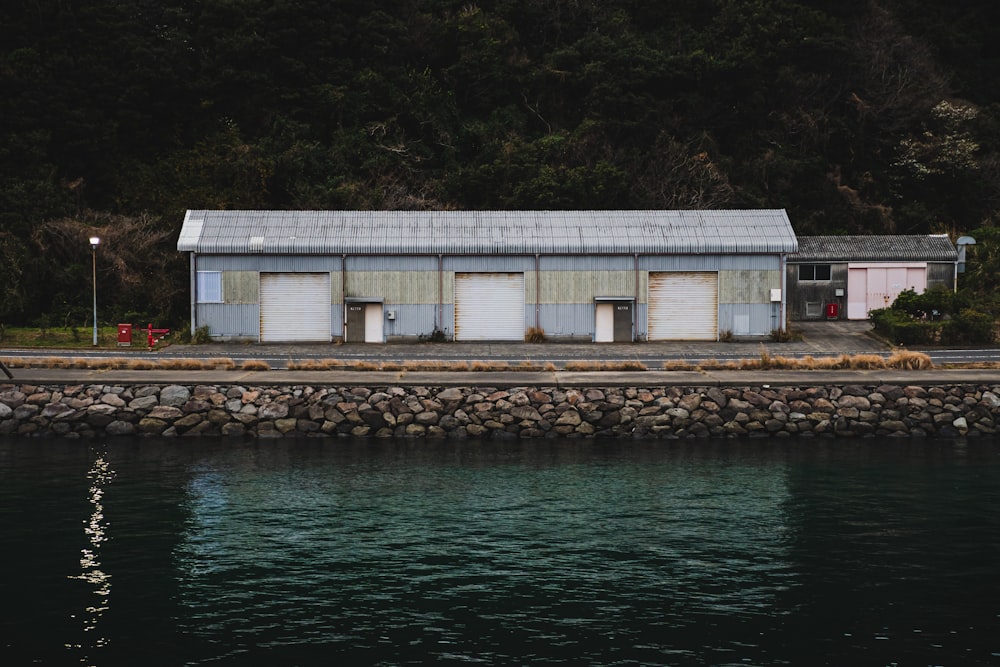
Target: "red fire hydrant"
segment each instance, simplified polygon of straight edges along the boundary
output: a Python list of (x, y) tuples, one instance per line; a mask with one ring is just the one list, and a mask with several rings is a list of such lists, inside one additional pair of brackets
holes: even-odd
[(148, 349), (153, 350), (156, 344), (161, 340), (170, 334), (170, 329), (163, 328), (159, 329), (153, 328), (152, 323), (149, 323), (148, 328), (145, 330), (147, 334)]

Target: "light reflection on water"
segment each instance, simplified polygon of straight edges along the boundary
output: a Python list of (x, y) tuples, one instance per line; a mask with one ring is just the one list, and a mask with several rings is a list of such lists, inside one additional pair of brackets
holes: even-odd
[[(25, 650), (44, 664), (64, 662), (47, 645), (72, 646), (86, 664), (421, 664), (429, 662), (624, 664), (1000, 664), (1000, 447), (995, 443), (911, 443), (868, 441), (825, 443), (431, 443), (271, 442), (237, 446), (210, 441), (117, 441), (98, 454), (81, 453), (79, 444), (0, 442), (0, 523), (16, 573), (7, 594), (14, 613), (0, 617), (0, 663)], [(66, 589), (69, 555), (74, 553), (83, 590)], [(80, 549), (79, 517), (85, 514), (86, 545)], [(76, 628), (59, 622), (75, 613)]]
[(109, 609), (109, 597), (111, 593), (111, 575), (101, 569), (101, 550), (103, 543), (107, 541), (107, 524), (104, 513), (103, 499), (107, 485), (111, 483), (115, 474), (103, 454), (99, 454), (87, 474), (90, 483), (88, 500), (92, 508), (90, 516), (83, 522), (87, 543), (81, 550), (80, 563), (80, 574), (69, 577), (84, 581), (90, 586), (93, 597), (97, 600), (86, 606), (82, 616), (84, 633), (87, 638), (86, 643), (66, 644), (67, 649), (80, 653), (80, 662), (87, 665), (96, 665), (100, 663), (95, 656), (97, 652), (108, 644), (108, 639), (98, 631), (98, 623), (103, 613)]

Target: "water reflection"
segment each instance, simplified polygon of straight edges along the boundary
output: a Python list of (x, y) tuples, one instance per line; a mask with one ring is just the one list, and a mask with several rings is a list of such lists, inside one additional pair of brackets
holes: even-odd
[(972, 443), (877, 441), (646, 443), (419, 443), (269, 442), (236, 445), (215, 440), (117, 441), (100, 455), (75, 442), (0, 441), (0, 533), (7, 577), (0, 619), (0, 665), (41, 664), (161, 665), (422, 664), (445, 661), (503, 664), (1000, 664), (1000, 444), (988, 440)]
[(265, 645), (274, 650), (320, 641), (332, 655), (370, 660), (437, 659), (506, 662), (555, 653), (600, 662), (624, 655), (656, 662), (685, 651), (686, 632), (712, 626), (710, 651), (745, 651), (759, 636), (740, 631), (741, 622), (775, 606), (775, 599), (795, 583), (787, 555), (785, 507), (789, 501), (785, 465), (777, 460), (742, 466), (718, 459), (586, 462), (480, 459), (431, 465), (406, 451), (354, 460), (350, 452), (331, 450), (313, 460), (285, 464), (263, 452), (230, 466), (206, 461), (192, 468), (188, 488), (188, 526), (176, 552), (186, 633), (212, 639), (222, 658)]
[(85, 644), (70, 644), (67, 648), (83, 652), (80, 661), (88, 665), (97, 665), (96, 658), (88, 653), (88, 649), (98, 650), (107, 646), (109, 640), (98, 631), (98, 622), (108, 607), (111, 590), (111, 575), (101, 569), (101, 548), (108, 538), (107, 533), (108, 525), (105, 519), (103, 501), (105, 489), (113, 479), (115, 474), (103, 453), (97, 457), (87, 475), (90, 482), (88, 498), (92, 511), (88, 519), (84, 520), (84, 532), (87, 538), (87, 545), (81, 549), (80, 566), (82, 572), (69, 578), (85, 581), (92, 589), (91, 593), (97, 601), (85, 608), (83, 618), (84, 637), (93, 637)]

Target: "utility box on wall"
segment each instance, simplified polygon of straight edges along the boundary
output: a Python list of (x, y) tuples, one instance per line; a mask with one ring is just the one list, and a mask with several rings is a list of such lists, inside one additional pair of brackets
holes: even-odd
[(827, 303), (826, 306), (826, 318), (829, 320), (834, 320), (839, 318), (839, 304), (835, 303)]

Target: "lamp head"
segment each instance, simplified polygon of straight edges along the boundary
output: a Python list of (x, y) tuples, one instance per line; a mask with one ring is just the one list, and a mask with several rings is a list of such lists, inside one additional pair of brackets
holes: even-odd
[(96, 249), (100, 242), (100, 238), (95, 236), (89, 237), (89, 241), (92, 247)]

